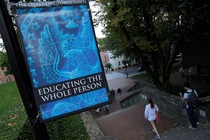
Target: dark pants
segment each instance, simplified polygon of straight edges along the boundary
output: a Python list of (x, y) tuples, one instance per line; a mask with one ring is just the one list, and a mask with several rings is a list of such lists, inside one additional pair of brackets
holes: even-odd
[(188, 116), (191, 124), (193, 128), (197, 128), (197, 124), (198, 120), (196, 116), (196, 114), (194, 110), (195, 109), (187, 109)]

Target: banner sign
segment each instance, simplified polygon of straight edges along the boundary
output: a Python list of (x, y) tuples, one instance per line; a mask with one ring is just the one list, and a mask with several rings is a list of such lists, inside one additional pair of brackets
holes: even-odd
[(108, 86), (100, 58), (94, 32), (89, 8), (88, 1), (82, 0), (76, 0), (72, 1), (54, 2), (30, 3), (22, 3), (14, 4), (13, 6), (15, 13), (15, 17), (21, 38), (23, 49), (28, 67), (28, 69), (33, 87), (33, 92), (38, 110), (41, 112), (41, 122), (45, 122), (51, 120), (97, 107), (109, 103), (108, 92)]

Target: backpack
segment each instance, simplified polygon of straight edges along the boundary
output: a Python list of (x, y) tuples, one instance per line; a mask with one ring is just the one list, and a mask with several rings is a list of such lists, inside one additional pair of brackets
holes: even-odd
[(193, 109), (197, 108), (197, 107), (199, 103), (198, 95), (196, 94), (194, 89), (191, 90), (193, 91), (189, 93), (188, 91), (188, 94), (187, 103), (189, 106), (189, 108)]

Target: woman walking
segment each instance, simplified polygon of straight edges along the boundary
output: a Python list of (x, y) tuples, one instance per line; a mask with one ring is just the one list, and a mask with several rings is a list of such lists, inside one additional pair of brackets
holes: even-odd
[(157, 116), (156, 116), (159, 110), (157, 105), (153, 103), (152, 99), (151, 98), (147, 98), (147, 100), (149, 104), (148, 103), (145, 107), (145, 110), (144, 115), (146, 120), (147, 118), (148, 122), (149, 120), (151, 124), (153, 129), (152, 131), (156, 133), (158, 139), (159, 137), (160, 139), (160, 136), (157, 130), (156, 125), (156, 121), (157, 117), (156, 119)]

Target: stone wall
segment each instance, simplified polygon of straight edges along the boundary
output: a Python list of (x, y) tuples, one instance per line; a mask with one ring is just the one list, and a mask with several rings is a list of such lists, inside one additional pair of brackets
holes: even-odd
[(90, 140), (115, 140), (115, 139), (109, 136), (104, 136), (103, 132), (102, 132), (97, 123), (93, 118), (90, 112), (88, 111), (80, 113), (81, 118), (83, 121), (84, 125), (86, 128), (86, 130), (89, 136)]
[(0, 84), (3, 83), (10, 82), (11, 81), (15, 81), (15, 80), (13, 75), (7, 75), (7, 77), (4, 73), (5, 67), (4, 70), (0, 67)]
[(103, 132), (101, 131), (96, 122), (93, 118), (90, 112), (88, 111), (84, 112), (83, 111), (80, 115), (86, 128), (86, 132), (87, 131), (90, 138), (90, 140), (97, 140), (102, 137), (104, 136)]
[(1, 77), (0, 78), (0, 84), (7, 83), (8, 82), (15, 81), (15, 79), (13, 75), (9, 75)]
[[(147, 103), (146, 99), (149, 97), (153, 99), (153, 101), (157, 104), (160, 109), (160, 112), (170, 117), (176, 118), (180, 121), (188, 121), (185, 107), (185, 102), (183, 102), (181, 101), (179, 96), (175, 96), (165, 92), (158, 89), (153, 85), (142, 81), (141, 83), (140, 81), (140, 86), (139, 90), (133, 91), (133, 92), (130, 96), (125, 98), (120, 102), (121, 104), (121, 108), (125, 108), (139, 103), (147, 104)], [(197, 112), (198, 117), (201, 120), (206, 121), (210, 118), (209, 107), (203, 104), (201, 104), (198, 108), (196, 114)]]
[[(185, 123), (189, 121), (186, 117), (185, 103), (184, 103), (180, 101), (180, 97), (178, 96), (171, 95), (163, 91), (159, 90), (153, 85), (142, 81), (142, 82), (139, 83), (140, 88), (136, 90), (129, 94), (129, 96), (125, 96), (125, 98), (120, 101), (121, 107), (123, 109), (139, 103), (147, 104), (146, 98), (151, 97), (153, 100), (158, 106), (161, 114), (164, 114), (170, 117), (177, 119), (177, 122), (181, 121), (179, 122)], [(102, 132), (94, 119), (89, 111), (85, 111), (87, 112), (82, 112), (80, 115), (86, 128), (88, 135), (89, 133), (90, 140), (115, 140), (115, 139), (108, 136), (104, 136), (103, 132)], [(197, 114), (199, 117), (200, 121), (209, 121), (210, 115), (209, 110), (210, 112), (209, 106), (203, 104), (202, 103), (197, 110)]]

